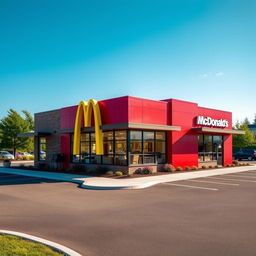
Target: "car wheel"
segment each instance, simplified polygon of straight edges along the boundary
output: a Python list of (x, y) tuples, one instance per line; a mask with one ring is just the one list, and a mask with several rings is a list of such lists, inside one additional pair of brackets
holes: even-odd
[(252, 161), (253, 159), (250, 155), (248, 158), (249, 161)]

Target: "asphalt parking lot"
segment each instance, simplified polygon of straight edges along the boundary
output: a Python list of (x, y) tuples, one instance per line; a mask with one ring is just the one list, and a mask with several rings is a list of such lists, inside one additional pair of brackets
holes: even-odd
[(256, 205), (255, 201), (256, 189), (256, 167), (254, 171), (244, 172), (170, 183), (164, 183), (144, 190), (99, 191), (79, 189), (76, 184), (14, 175), (0, 174), (0, 229), (7, 229), (27, 233), (54, 241), (70, 247), (83, 255), (102, 256), (132, 255), (141, 256), (161, 255), (166, 256), (172, 255), (183, 256), (191, 255), (224, 256), (256, 255), (255, 239), (256, 235)]

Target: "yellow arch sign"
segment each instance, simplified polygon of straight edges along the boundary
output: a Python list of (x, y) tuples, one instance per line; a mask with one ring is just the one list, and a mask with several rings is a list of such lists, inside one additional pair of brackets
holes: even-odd
[(96, 150), (96, 154), (99, 155), (103, 155), (103, 136), (101, 126), (102, 125), (99, 105), (97, 101), (93, 99), (90, 99), (88, 103), (85, 101), (81, 101), (78, 106), (76, 114), (74, 132), (73, 152), (74, 156), (80, 154), (80, 136), (81, 134), (82, 116), (84, 121), (83, 127), (90, 127), (91, 125), (92, 113), (93, 110), (94, 116), (95, 130)]

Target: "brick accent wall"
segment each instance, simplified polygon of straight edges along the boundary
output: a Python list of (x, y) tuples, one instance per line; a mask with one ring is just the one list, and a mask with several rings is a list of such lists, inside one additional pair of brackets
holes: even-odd
[(35, 137), (34, 151), (35, 155), (35, 164), (37, 167), (40, 163), (52, 168), (53, 168), (57, 167), (55, 161), (53, 161), (54, 159), (54, 155), (55, 155), (61, 152), (60, 147), (60, 110), (53, 110), (51, 111), (43, 112), (35, 114), (35, 132), (51, 132), (51, 135), (43, 136), (41, 136), (46, 138), (46, 160), (44, 161), (40, 161), (39, 158), (39, 136)]

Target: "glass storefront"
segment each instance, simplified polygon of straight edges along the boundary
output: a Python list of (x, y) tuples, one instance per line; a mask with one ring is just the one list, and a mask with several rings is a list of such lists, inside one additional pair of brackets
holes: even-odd
[(218, 164), (222, 164), (223, 152), (223, 136), (217, 135), (201, 134), (199, 135), (198, 136), (198, 156), (199, 162), (204, 162), (217, 161)]
[[(95, 134), (91, 132), (81, 134), (81, 155), (73, 155), (73, 162), (76, 162), (90, 164), (98, 164), (121, 165), (138, 165), (143, 164), (166, 163), (166, 133), (164, 132), (153, 131), (131, 130), (121, 130), (117, 131), (109, 131), (103, 132), (103, 140), (104, 156), (96, 155)], [(72, 135), (71, 150), (73, 143), (73, 137)]]

